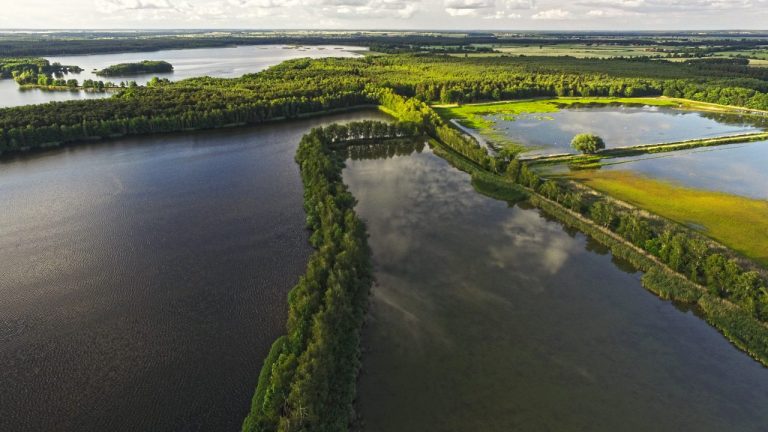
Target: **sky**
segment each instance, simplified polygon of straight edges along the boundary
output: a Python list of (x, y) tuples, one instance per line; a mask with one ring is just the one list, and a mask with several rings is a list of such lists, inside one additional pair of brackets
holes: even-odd
[(159, 29), (183, 28), (304, 29), (338, 29), (553, 30), (667, 30), (768, 29), (768, 0), (450, 0), (65, 0), (4, 0), (0, 22), (0, 28), (63, 29)]

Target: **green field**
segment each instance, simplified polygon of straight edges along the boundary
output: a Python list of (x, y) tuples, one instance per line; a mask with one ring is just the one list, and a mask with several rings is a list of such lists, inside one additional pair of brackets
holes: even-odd
[(700, 228), (705, 235), (764, 265), (768, 264), (768, 201), (753, 199), (717, 192), (687, 188), (673, 183), (650, 178), (625, 171), (576, 171), (568, 176), (595, 189), (664, 217), (689, 226)]

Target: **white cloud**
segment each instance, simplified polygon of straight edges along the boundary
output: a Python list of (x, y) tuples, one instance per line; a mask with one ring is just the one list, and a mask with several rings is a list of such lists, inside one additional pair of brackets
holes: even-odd
[(496, 11), (495, 13), (491, 15), (487, 15), (482, 17), (484, 19), (519, 19), (523, 17), (519, 14), (513, 13), (509, 13), (502, 11)]
[(476, 29), (500, 28), (499, 20), (514, 19), (514, 27), (522, 30), (543, 28), (569, 30), (621, 30), (613, 18), (640, 16), (644, 19), (632, 22), (632, 29), (764, 29), (768, 20), (768, 0), (461, 0), (70, 0), (64, 1), (42, 0), (7, 0), (0, 18), (0, 28), (253, 28), (257, 29), (304, 28), (316, 29), (329, 28)]
[(151, 10), (174, 9), (178, 9), (168, 0), (102, 0), (97, 4), (104, 9), (109, 12), (139, 10)]
[(529, 9), (534, 7), (534, 0), (444, 0), (445, 12), (452, 16), (466, 17), (471, 16), (486, 19), (519, 18), (520, 15), (512, 12), (513, 10), (524, 9)]
[(642, 14), (637, 12), (624, 10), (620, 9), (597, 9), (593, 10), (589, 10), (586, 14), (587, 17), (598, 18), (612, 18), (632, 16), (637, 16)]
[(530, 17), (535, 20), (565, 20), (573, 18), (573, 14), (569, 11), (559, 8), (554, 9), (550, 9), (539, 12)]

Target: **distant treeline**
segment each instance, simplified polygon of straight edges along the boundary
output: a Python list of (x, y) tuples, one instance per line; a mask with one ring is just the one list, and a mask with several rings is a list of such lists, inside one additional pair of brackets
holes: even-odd
[(623, 45), (671, 47), (678, 53), (685, 49), (689, 55), (704, 55), (717, 51), (755, 49), (766, 45), (768, 34), (761, 33), (734, 35), (717, 31), (706, 35), (690, 33), (643, 33), (609, 34), (576, 32), (572, 33), (544, 33), (510, 34), (502, 32), (446, 32), (432, 33), (410, 32), (392, 32), (385, 34), (377, 34), (366, 32), (330, 33), (310, 35), (286, 32), (266, 32), (256, 33), (235, 31), (225, 35), (214, 36), (201, 32), (172, 33), (166, 32), (146, 32), (128, 35), (124, 33), (105, 32), (87, 33), (78, 32), (43, 34), (13, 34), (0, 36), (0, 56), (24, 56), (90, 54), (145, 51), (173, 49), (273, 44), (342, 44), (358, 46), (379, 46), (394, 50), (400, 47), (454, 46), (480, 44), (549, 45), (570, 44)]
[(108, 99), (64, 102), (0, 109), (0, 152), (102, 137), (220, 127), (241, 124), (253, 124), (278, 118), (292, 118), (305, 114), (364, 104), (378, 103), (378, 94), (383, 90), (420, 100), (453, 103), (561, 96), (667, 96), (768, 110), (768, 79), (761, 73), (740, 64), (680, 64), (656, 61), (579, 59), (543, 57), (508, 58), (459, 58), (425, 54), (356, 58), (299, 59), (286, 62), (262, 72), (235, 79), (197, 78), (173, 83), (158, 82), (149, 87), (129, 88)]
[(390, 42), (391, 43), (374, 43), (369, 45), (369, 50), (377, 52), (391, 54), (418, 53), (422, 52), (433, 53), (453, 54), (470, 53), (490, 53), (495, 51), (493, 48), (485, 46), (463, 45), (458, 44), (450, 45), (430, 45), (426, 46), (415, 44), (410, 44)]
[(173, 72), (174, 68), (170, 63), (163, 61), (156, 61), (144, 60), (144, 61), (132, 63), (122, 63), (110, 66), (96, 72), (96, 75), (103, 76), (119, 76), (134, 75), (156, 73), (168, 73)]
[(298, 431), (346, 431), (352, 418), (357, 375), (360, 364), (360, 334), (372, 280), (370, 257), (365, 227), (354, 211), (355, 199), (344, 184), (341, 175), (344, 159), (340, 154), (350, 142), (400, 138), (421, 134), (419, 126), (407, 122), (389, 123), (366, 121), (314, 129), (302, 138), (296, 156), (304, 188), (304, 207), (307, 214), (307, 226), (312, 232), (310, 239), (315, 251), (308, 261), (306, 273), (289, 293), (289, 314), (286, 334), (275, 342), (262, 368), (250, 411), (243, 424), (244, 432), (287, 430)]
[(459, 38), (449, 35), (384, 35), (380, 36), (345, 34), (341, 35), (309, 36), (292, 35), (256, 36), (208, 36), (182, 37), (170, 36), (136, 37), (116, 36), (108, 39), (74, 38), (42, 38), (0, 38), (0, 56), (29, 56), (54, 55), (93, 54), (199, 48), (210, 48), (240, 45), (298, 44), (309, 45), (337, 44), (366, 47), (374, 44), (385, 45), (465, 45), (497, 42), (497, 37), (488, 35), (471, 35)]

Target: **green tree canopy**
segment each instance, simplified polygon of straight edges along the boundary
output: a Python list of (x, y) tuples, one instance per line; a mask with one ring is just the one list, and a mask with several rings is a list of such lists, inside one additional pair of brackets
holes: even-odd
[(572, 148), (586, 154), (591, 154), (595, 153), (600, 150), (605, 148), (605, 144), (602, 138), (596, 135), (587, 133), (583, 133), (575, 136), (571, 142)]

